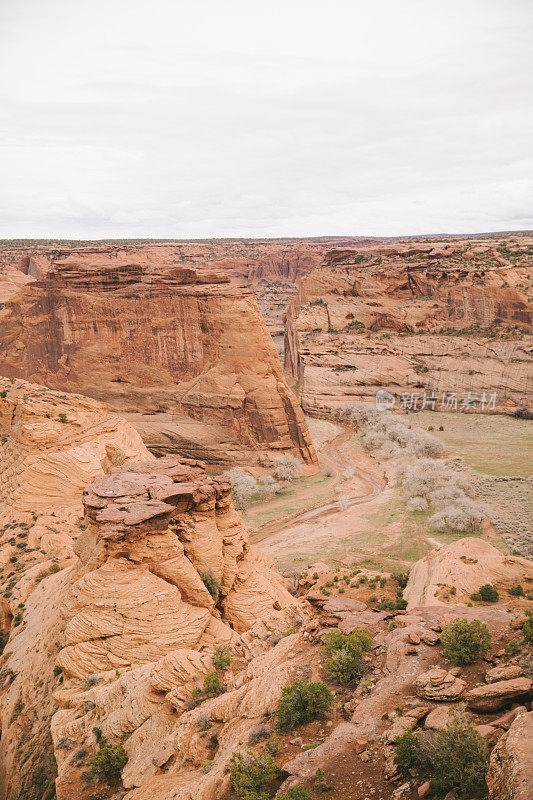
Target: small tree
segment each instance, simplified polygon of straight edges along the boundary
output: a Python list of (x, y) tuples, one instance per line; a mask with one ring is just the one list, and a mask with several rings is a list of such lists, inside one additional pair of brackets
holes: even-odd
[(110, 784), (118, 781), (122, 771), (128, 760), (128, 756), (124, 748), (121, 744), (107, 744), (101, 736), (99, 751), (90, 758), (91, 772), (102, 780), (106, 780)]
[(492, 584), (483, 584), (478, 590), (478, 592), (472, 594), (470, 599), (486, 602), (498, 602), (499, 598), (499, 594), (495, 588)]
[(225, 689), (221, 679), (219, 675), (216, 671), (214, 671), (207, 674), (204, 679), (203, 686), (203, 690), (206, 695), (213, 697), (218, 695), (224, 693)]
[(301, 469), (301, 462), (293, 456), (289, 454), (285, 454), (277, 457), (274, 460), (275, 463), (274, 476), (278, 481), (289, 481), (293, 480), (299, 476)]
[(212, 662), (215, 669), (222, 671), (226, 669), (231, 665), (232, 659), (231, 652), (233, 651), (229, 645), (220, 645), (215, 648), (212, 658)]
[(373, 642), (368, 632), (362, 629), (356, 629), (348, 635), (343, 635), (338, 630), (329, 632), (326, 636), (324, 642), (324, 648), (331, 656), (324, 662), (324, 668), (329, 678), (342, 685), (354, 684), (359, 681), (367, 670), (363, 655), (371, 650)]
[(268, 800), (272, 793), (271, 788), (274, 781), (278, 778), (280, 770), (273, 760), (271, 755), (267, 753), (262, 753), (255, 755), (251, 753), (243, 754), (239, 752), (234, 752), (229, 763), (230, 781), (232, 787), (239, 800)]
[(485, 777), (488, 769), (489, 757), (485, 741), (469, 720), (461, 712), (457, 712), (444, 728), (437, 731), (428, 746), (428, 756), (431, 766), (431, 790), (442, 797), (453, 789), (457, 791), (460, 797), (469, 798), (481, 791), (486, 791)]
[(291, 685), (283, 689), (276, 713), (278, 729), (282, 732), (288, 731), (298, 726), (325, 716), (330, 710), (333, 704), (333, 696), (324, 682), (311, 682), (297, 680)]
[(432, 733), (418, 734), (408, 731), (395, 739), (395, 753), (394, 760), (404, 774), (410, 774), (413, 769), (419, 777), (429, 779), (431, 792), (441, 798), (453, 789), (462, 798), (468, 798), (486, 790), (485, 778), (489, 761), (487, 747), (484, 740), (462, 710), (456, 710), (445, 728)]
[(444, 627), (440, 638), (443, 646), (443, 656), (452, 663), (462, 666), (473, 663), (487, 653), (490, 647), (491, 637), (487, 626), (476, 619), (469, 622), (465, 619), (455, 619)]
[(218, 600), (221, 587), (220, 583), (214, 574), (212, 570), (209, 569), (200, 573), (200, 576), (205, 586), (211, 595), (216, 604)]

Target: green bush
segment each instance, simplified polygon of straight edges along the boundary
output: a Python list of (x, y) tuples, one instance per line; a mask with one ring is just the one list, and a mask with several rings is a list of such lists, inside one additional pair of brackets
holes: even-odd
[(297, 680), (291, 685), (283, 689), (276, 713), (278, 729), (282, 732), (288, 731), (298, 726), (325, 716), (330, 710), (333, 704), (333, 697), (325, 683), (321, 682), (311, 682)]
[(514, 596), (524, 596), (524, 590), (522, 586), (518, 584), (509, 588), (509, 594), (513, 595)]
[(234, 752), (229, 763), (230, 781), (232, 787), (239, 800), (268, 800), (272, 795), (272, 784), (279, 777), (280, 771), (270, 755), (266, 752), (255, 755), (249, 753), (244, 755), (239, 752)]
[(399, 585), (402, 589), (406, 587), (409, 577), (409, 572), (396, 571), (392, 574), (392, 578), (397, 581)]
[(116, 745), (104, 743), (100, 739), (100, 747), (98, 752), (91, 757), (90, 761), (92, 774), (109, 783), (117, 782), (120, 777), (121, 772), (128, 760), (128, 756), (124, 748), (121, 744)]
[(471, 595), (471, 599), (479, 601), (488, 602), (498, 602), (499, 598), (499, 594), (492, 584), (484, 584), (476, 592)]
[(419, 742), (412, 730), (408, 730), (394, 740), (394, 746), (395, 750), (394, 763), (398, 765), (400, 771), (406, 774), (412, 769), (418, 767), (420, 763)]
[(224, 693), (225, 689), (219, 674), (215, 671), (214, 671), (207, 674), (204, 679), (203, 686), (203, 692), (210, 697), (214, 697), (223, 693)]
[(522, 631), (524, 639), (524, 642), (530, 645), (533, 645), (533, 619), (529, 618), (525, 620), (523, 626)]
[(444, 627), (440, 637), (443, 647), (443, 655), (448, 661), (461, 666), (470, 664), (481, 658), (487, 653), (490, 646), (491, 637), (487, 626), (476, 619), (469, 622), (465, 619), (455, 619)]
[(367, 670), (363, 657), (364, 653), (372, 649), (373, 641), (367, 631), (362, 629), (356, 629), (348, 635), (343, 635), (337, 630), (329, 632), (324, 639), (324, 649), (331, 656), (324, 662), (324, 668), (329, 679), (341, 685), (353, 684), (359, 681)]
[(410, 774), (413, 769), (419, 777), (430, 781), (430, 790), (436, 797), (442, 798), (454, 788), (460, 798), (468, 798), (486, 791), (485, 778), (489, 762), (489, 757), (486, 743), (461, 710), (452, 712), (453, 717), (446, 727), (430, 734), (415, 734), (409, 730), (394, 741), (395, 753), (394, 760), (404, 774)]
[(446, 728), (437, 731), (428, 747), (428, 755), (431, 771), (431, 790), (438, 796), (444, 796), (454, 788), (460, 797), (469, 798), (481, 791), (486, 791), (485, 778), (489, 764), (489, 755), (485, 741), (470, 721), (460, 714), (456, 714), (453, 720), (447, 724)]
[(230, 645), (220, 645), (215, 648), (212, 658), (213, 666), (218, 670), (222, 671), (226, 669), (231, 665), (232, 659), (231, 655), (232, 651)]
[(202, 572), (201, 571), (200, 576), (205, 586), (216, 603), (218, 600), (221, 587), (220, 583), (212, 571), (211, 569), (206, 571)]
[(520, 643), (516, 640), (510, 640), (506, 645), (505, 651), (507, 655), (512, 656), (518, 655), (520, 651)]
[(280, 795), (278, 795), (278, 800), (313, 800), (311, 792), (307, 789), (302, 786), (295, 786), (290, 788), (287, 792)]

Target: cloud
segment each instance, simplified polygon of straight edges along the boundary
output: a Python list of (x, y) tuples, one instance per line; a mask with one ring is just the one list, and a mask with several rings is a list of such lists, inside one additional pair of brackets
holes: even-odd
[(63, 0), (4, 0), (0, 22), (0, 99), (3, 111), (0, 129), (0, 236), (65, 238), (373, 234), (392, 235), (421, 232), (462, 232), (533, 227), (530, 90), (532, 9), (529, 0), (438, 0), (434, 2), (385, 0), (372, 4), (358, 0), (272, 2), (262, 7), (239, 0), (199, 0), (193, 5), (168, 0), (96, 0), (86, 5)]

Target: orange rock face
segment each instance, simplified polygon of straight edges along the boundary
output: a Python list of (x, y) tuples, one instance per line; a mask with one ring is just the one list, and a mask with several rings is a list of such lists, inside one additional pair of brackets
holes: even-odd
[[(435, 410), (449, 410), (442, 403), (442, 395), (455, 393), (460, 404), (463, 392), (476, 394), (476, 402), (469, 410), (509, 410), (529, 404), (533, 386), (531, 321), (532, 317), (530, 301), (533, 272), (533, 242), (523, 239), (514, 245), (506, 240), (491, 242), (457, 242), (439, 245), (424, 244), (389, 246), (359, 250), (332, 250), (321, 265), (305, 277), (286, 314), (285, 366), (300, 383), (303, 409), (331, 408), (351, 401), (372, 401), (380, 388), (395, 395), (399, 407), (401, 395), (418, 394), (418, 409), (424, 393), (436, 395)], [(494, 401), (489, 397), (494, 391), (498, 394)], [(487, 396), (481, 409), (483, 392)]]
[[(0, 792), (6, 800), (33, 796), (34, 775), (42, 775), (42, 786), (50, 788), (58, 762), (57, 797), (63, 800), (92, 796), (95, 787), (83, 782), (79, 748), (96, 749), (92, 729), (103, 726), (106, 736), (125, 740), (131, 757), (124, 780), (131, 789), (160, 771), (155, 765), (165, 736), (176, 733), (176, 713), (185, 711), (193, 686), (212, 670), (212, 649), (223, 642), (244, 649), (248, 630), (261, 621), (263, 636), (267, 627), (279, 634), (293, 624), (298, 607), (265, 557), (250, 546), (246, 530), (232, 504), (230, 483), (226, 479), (207, 477), (201, 462), (171, 455), (157, 460), (147, 451), (133, 428), (98, 402), (4, 379), (0, 391), (2, 522), (0, 565), (4, 595), (0, 609), (4, 643), (0, 684), (1, 745), (0, 750)], [(271, 679), (275, 698), (296, 667), (285, 667), (287, 647), (279, 661), (281, 678), (271, 668), (269, 678), (254, 676), (253, 717), (261, 717), (264, 702), (263, 689)], [(233, 720), (239, 700), (235, 697), (225, 716)], [(270, 647), (257, 636), (257, 653)], [(224, 779), (225, 761), (218, 779)], [(83, 482), (92, 481), (83, 493)]]
[(73, 265), (68, 261), (22, 289), (0, 310), (0, 373), (8, 377), (23, 377), (61, 391), (77, 392), (102, 400), (129, 419), (154, 453), (179, 452), (221, 464), (255, 460), (260, 451), (291, 452), (308, 464), (315, 464), (316, 457), (300, 407), (286, 383), (277, 353), (258, 308), (254, 291), (232, 286), (226, 276), (212, 269), (198, 270), (177, 264), (163, 271), (121, 261), (111, 264)]

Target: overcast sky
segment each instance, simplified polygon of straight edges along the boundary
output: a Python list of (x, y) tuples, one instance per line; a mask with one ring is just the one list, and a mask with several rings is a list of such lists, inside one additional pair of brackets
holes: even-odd
[(533, 228), (532, 82), (533, 66), (533, 0), (223, 0), (0, 0), (0, 237), (69, 238), (354, 235), (393, 235), (428, 232), (466, 232)]

